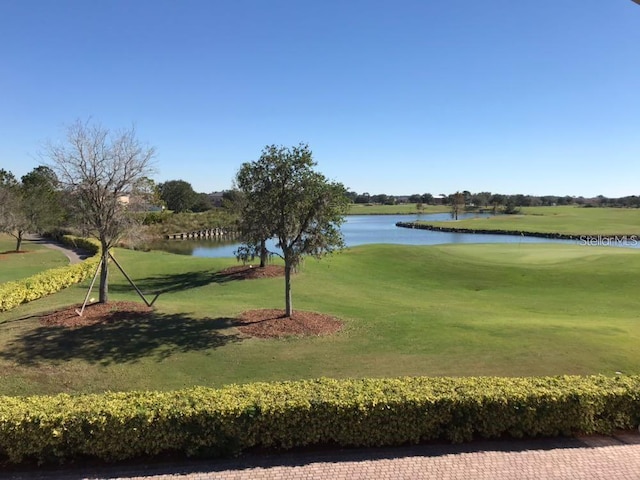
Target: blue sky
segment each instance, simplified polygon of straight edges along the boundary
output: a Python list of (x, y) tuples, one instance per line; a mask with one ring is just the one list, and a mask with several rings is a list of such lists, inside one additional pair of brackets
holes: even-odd
[(184, 179), (203, 192), (228, 189), (241, 163), (257, 159), (264, 145), (309, 143), (321, 172), (355, 191), (376, 194), (449, 193), (459, 190), (536, 194), (623, 196), (640, 193), (640, 6), (630, 0), (540, 0), (532, 3), (509, 0), (320, 0), (205, 0), (109, 0), (0, 0), (0, 166), (20, 176), (39, 165), (43, 141), (63, 138), (65, 125), (90, 117), (113, 129), (135, 125), (140, 139), (157, 148), (155, 180)]

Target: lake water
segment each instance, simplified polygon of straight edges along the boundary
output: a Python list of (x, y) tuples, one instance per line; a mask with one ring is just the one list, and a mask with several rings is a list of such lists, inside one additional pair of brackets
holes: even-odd
[[(563, 243), (578, 244), (576, 240), (561, 240), (511, 235), (467, 234), (448, 232), (440, 232), (396, 227), (397, 222), (410, 222), (418, 220), (433, 221), (446, 221), (451, 220), (450, 214), (446, 213), (439, 214), (405, 215), (359, 215), (347, 216), (342, 226), (342, 231), (347, 247), (368, 244), (386, 244), (427, 245), (457, 243)], [(240, 244), (236, 241), (209, 239), (201, 240), (173, 240), (156, 242), (148, 247), (153, 249), (168, 251), (173, 253), (203, 257), (234, 257), (234, 252)], [(465, 214), (458, 217), (461, 219), (487, 215)], [(275, 246), (272, 241), (268, 248), (275, 251)]]

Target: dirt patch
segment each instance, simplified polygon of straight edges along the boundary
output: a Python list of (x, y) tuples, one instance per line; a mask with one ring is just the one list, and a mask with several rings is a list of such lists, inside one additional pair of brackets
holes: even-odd
[(118, 301), (118, 302), (98, 303), (87, 305), (81, 318), (76, 312), (76, 310), (80, 311), (82, 305), (77, 305), (48, 314), (40, 318), (41, 324), (47, 326), (59, 326), (71, 328), (76, 328), (89, 325), (109, 323), (125, 320), (140, 319), (145, 318), (154, 310), (142, 303)]
[(341, 330), (343, 323), (334, 317), (314, 312), (294, 311), (292, 318), (285, 317), (284, 310), (264, 309), (243, 312), (237, 319), (239, 330), (248, 335), (261, 338), (280, 338), (292, 336), (319, 336), (332, 334)]
[(284, 267), (276, 265), (268, 265), (264, 267), (260, 267), (249, 265), (244, 265), (240, 266), (236, 266), (227, 268), (218, 273), (221, 277), (236, 280), (254, 279), (263, 278), (270, 278), (284, 276)]

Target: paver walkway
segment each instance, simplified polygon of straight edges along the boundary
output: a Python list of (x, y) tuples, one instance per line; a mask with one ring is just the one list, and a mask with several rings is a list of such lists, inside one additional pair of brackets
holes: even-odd
[(234, 460), (198, 461), (175, 464), (161, 464), (78, 469), (72, 470), (14, 472), (8, 477), (13, 480), (96, 479), (203, 480), (208, 479), (235, 480), (340, 479), (349, 480), (369, 479), (392, 480), (402, 479), (485, 480), (529, 479), (556, 480), (595, 479), (610, 480), (640, 480), (640, 435), (635, 432), (625, 432), (612, 437), (595, 436), (572, 439), (557, 439), (513, 441), (486, 441), (463, 445), (425, 445), (394, 448), (342, 450), (274, 455), (246, 455)]

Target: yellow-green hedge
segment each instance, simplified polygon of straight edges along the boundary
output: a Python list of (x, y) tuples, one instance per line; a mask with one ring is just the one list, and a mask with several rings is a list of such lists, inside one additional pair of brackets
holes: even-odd
[(54, 293), (82, 281), (94, 272), (100, 260), (98, 253), (100, 248), (96, 241), (69, 236), (65, 236), (61, 238), (63, 243), (86, 250), (95, 255), (80, 263), (47, 270), (22, 280), (2, 283), (0, 287), (0, 312), (9, 310), (19, 305)]
[(640, 417), (640, 377), (565, 376), (540, 378), (412, 378), (343, 380), (323, 379), (306, 381), (233, 385), (216, 390), (202, 387), (172, 392), (137, 392), (71, 396), (0, 397), (0, 462), (61, 461), (85, 456), (111, 461), (169, 452), (212, 456), (236, 453), (254, 446), (285, 448), (310, 445), (369, 446), (396, 445), (431, 440), (462, 442), (474, 438), (555, 436), (582, 433), (609, 433), (615, 430), (636, 427)]

